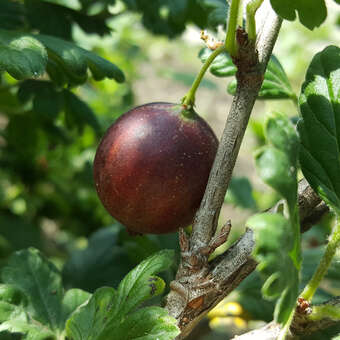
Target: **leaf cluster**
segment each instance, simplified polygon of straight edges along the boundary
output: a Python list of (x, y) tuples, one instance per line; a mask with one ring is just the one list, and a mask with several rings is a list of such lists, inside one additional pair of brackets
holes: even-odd
[(2, 279), (3, 283), (0, 287), (0, 336), (20, 336), (20, 339), (59, 340), (67, 338), (71, 340), (100, 339), (122, 339), (130, 340), (139, 338), (143, 335), (148, 334), (145, 339), (153, 339), (157, 337), (162, 340), (173, 339), (179, 332), (174, 319), (169, 316), (165, 310), (159, 307), (147, 307), (136, 309), (141, 303), (162, 292), (165, 284), (162, 279), (154, 275), (170, 266), (173, 260), (173, 253), (169, 251), (162, 251), (143, 261), (122, 280), (117, 289), (106, 287), (98, 289), (93, 295), (80, 289), (72, 289), (65, 291), (62, 285), (61, 274), (54, 264), (48, 260), (37, 250), (32, 248), (14, 253), (11, 257), (7, 265), (2, 271)]

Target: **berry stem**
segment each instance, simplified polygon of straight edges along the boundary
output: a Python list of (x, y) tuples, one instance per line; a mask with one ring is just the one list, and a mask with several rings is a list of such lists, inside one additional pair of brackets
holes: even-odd
[(251, 42), (256, 40), (256, 27), (255, 16), (256, 12), (263, 2), (263, 0), (252, 0), (247, 4), (246, 9), (246, 18), (247, 16), (246, 23), (246, 31), (248, 34), (248, 38)]
[(236, 30), (239, 19), (239, 13), (242, 2), (241, 0), (232, 0), (229, 10), (227, 29), (225, 44), (226, 49), (229, 54), (234, 58), (237, 54), (238, 48), (237, 50), (236, 35)]
[(192, 86), (188, 92), (184, 97), (182, 100), (182, 104), (187, 106), (189, 108), (193, 107), (195, 103), (195, 97), (196, 91), (206, 72), (209, 67), (213, 61), (217, 56), (218, 55), (224, 51), (225, 51), (225, 47), (226, 46), (222, 45), (212, 52), (207, 59), (203, 65), (199, 73), (195, 79), (192, 85)]
[(335, 225), (331, 235), (324, 254), (313, 276), (304, 289), (301, 295), (301, 297), (307, 300), (307, 301), (311, 301), (320, 283), (327, 271), (335, 254), (336, 251), (340, 244), (340, 224), (337, 220), (337, 224)]

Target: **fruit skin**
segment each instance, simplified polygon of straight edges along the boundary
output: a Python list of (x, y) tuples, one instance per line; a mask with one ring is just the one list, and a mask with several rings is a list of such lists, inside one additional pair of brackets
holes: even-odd
[(98, 195), (104, 206), (112, 216), (126, 226), (129, 232), (133, 234), (160, 234), (172, 232), (191, 223), (202, 199), (218, 145), (218, 141), (214, 133), (207, 123), (192, 110), (185, 110), (182, 105), (160, 102), (146, 104), (135, 108), (122, 115), (116, 122), (111, 125), (102, 140), (97, 150), (94, 162), (94, 179)]

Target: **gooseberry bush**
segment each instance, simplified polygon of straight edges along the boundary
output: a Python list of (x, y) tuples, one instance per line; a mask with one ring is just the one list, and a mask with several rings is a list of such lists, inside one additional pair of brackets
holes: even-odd
[[(339, 261), (340, 227), (338, 220), (340, 209), (340, 48), (334, 44), (321, 50), (311, 59), (299, 94), (294, 90), (279, 59), (272, 54), (283, 21), (297, 20), (310, 31), (323, 24), (330, 9), (336, 8), (340, 1), (230, 0), (92, 0), (2, 0), (0, 4), (0, 174), (0, 339), (54, 340), (165, 340), (191, 338), (204, 339), (204, 332), (195, 334), (195, 328), (207, 313), (211, 318), (227, 316), (225, 299), (231, 292), (244, 320), (263, 320), (269, 324), (242, 335), (238, 339), (340, 339)], [(178, 37), (190, 23), (202, 29), (201, 38), (207, 45), (197, 53), (203, 64), (187, 93), (175, 103), (166, 103), (168, 98), (155, 98), (158, 102), (133, 109), (132, 79), (126, 78), (124, 68), (131, 68), (138, 48), (117, 40), (114, 46), (119, 52), (112, 63), (106, 51), (92, 51), (80, 37), (94, 34), (104, 37), (112, 34), (117, 18), (137, 12), (145, 28), (154, 35)], [(255, 100), (287, 99), (294, 103), (296, 112), (288, 117), (284, 112), (274, 112), (267, 117), (263, 128), (265, 141), (254, 155), (258, 176), (277, 193), (280, 200), (270, 209), (253, 214), (246, 222), (247, 229), (239, 239), (226, 247), (233, 221), (217, 227), (222, 203), (231, 197), (235, 204), (257, 210), (249, 182), (231, 176)], [(200, 117), (195, 102), (198, 88), (208, 70), (216, 77), (231, 78), (226, 90), (233, 98), (225, 129), (219, 143), (208, 124)], [(98, 82), (107, 79), (116, 92), (103, 97), (108, 114), (106, 118), (97, 115), (87, 101)], [(304, 250), (302, 232), (314, 232), (318, 247)], [(315, 226), (322, 220), (329, 228), (328, 240)], [(92, 151), (113, 122), (99, 146), (95, 162)], [(218, 30), (224, 32), (224, 39), (211, 38)], [(214, 251), (224, 245), (224, 252)], [(96, 189), (105, 208), (99, 202)]]

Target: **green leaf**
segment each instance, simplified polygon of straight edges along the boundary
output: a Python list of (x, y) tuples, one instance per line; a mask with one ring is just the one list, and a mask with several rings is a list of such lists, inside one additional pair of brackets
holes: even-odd
[(168, 269), (172, 264), (174, 260), (174, 252), (169, 250), (163, 250), (144, 260), (123, 279), (118, 288), (118, 298), (114, 308), (117, 313), (126, 314), (133, 310), (138, 305), (147, 299), (160, 293), (160, 282), (158, 278), (150, 276), (152, 275)]
[[(295, 99), (296, 97), (292, 89), (287, 76), (282, 66), (277, 58), (273, 54), (269, 61), (265, 74), (263, 83), (258, 96), (259, 99)], [(210, 67), (210, 72), (217, 77), (226, 77), (235, 76), (237, 69), (228, 53), (225, 52), (218, 55), (212, 63)], [(212, 52), (209, 48), (203, 48), (199, 53), (199, 57), (204, 63)], [(237, 84), (236, 79), (233, 79), (228, 86), (227, 91), (233, 95), (236, 93), (236, 88)]]
[[(236, 74), (237, 68), (234, 64), (230, 56), (227, 52), (223, 52), (216, 57), (212, 63), (209, 69), (212, 74), (218, 77), (228, 77), (233, 76)], [(198, 56), (201, 60), (204, 63), (208, 58), (213, 51), (208, 48), (205, 48), (201, 49)]]
[(299, 105), (302, 118), (299, 122), (298, 126), (301, 142), (301, 148), (299, 156), (302, 170), (304, 175), (314, 190), (331, 206), (340, 213), (340, 155), (339, 151), (340, 133), (340, 48), (335, 46), (329, 46), (319, 53), (315, 55), (307, 71), (306, 78), (302, 88), (299, 100)]
[[(50, 59), (52, 59), (54, 63), (50, 63), (49, 66), (48, 73), (54, 74), (55, 72), (62, 71), (65, 75), (69, 84), (76, 85), (84, 83), (87, 78), (87, 68), (91, 70), (92, 75), (95, 80), (101, 80), (105, 78), (113, 79), (120, 83), (125, 81), (124, 75), (120, 69), (115, 65), (107, 60), (102, 58), (97, 55), (79, 47), (74, 44), (64, 40), (54, 37), (40, 34), (35, 36), (46, 48)], [(51, 68), (56, 68), (51, 72)]]
[[(258, 95), (258, 99), (264, 100), (275, 99), (294, 99), (295, 101), (296, 96), (292, 89), (287, 76), (282, 66), (276, 57), (272, 55), (269, 61), (265, 74), (262, 86), (260, 90)], [(231, 95), (235, 95), (237, 83), (235, 78), (228, 84), (227, 90)]]
[(90, 299), (91, 295), (91, 294), (87, 292), (80, 289), (69, 289), (65, 294), (63, 298), (62, 305), (63, 322), (66, 323), (67, 320), (76, 309)]
[(176, 319), (168, 315), (168, 312), (163, 308), (152, 306), (154, 307), (147, 307), (139, 310), (131, 314), (118, 326), (116, 322), (107, 329), (102, 339), (113, 340), (117, 339), (122, 340), (130, 340), (134, 339), (143, 340), (152, 340), (156, 339), (161, 340), (173, 340), (180, 332), (176, 324), (177, 323)]
[(94, 112), (92, 110), (86, 103), (73, 93), (70, 91), (65, 89), (63, 92), (64, 104), (64, 108), (66, 116), (66, 122), (69, 127), (76, 126), (80, 133), (86, 124), (90, 126), (98, 133), (102, 132), (101, 131), (101, 127)]
[(27, 305), (27, 299), (26, 297), (21, 290), (12, 285), (2, 284), (0, 284), (0, 301), (3, 302), (13, 305)]
[(20, 290), (28, 297), (30, 306), (29, 310), (33, 318), (45, 325), (48, 325), (52, 330), (63, 329), (61, 316), (62, 286), (60, 273), (55, 266), (40, 254), (38, 250), (31, 248), (29, 249), (16, 252), (11, 257), (7, 265), (2, 271), (2, 279), (4, 283), (9, 284)]
[(121, 280), (128, 272), (132, 265), (128, 259), (128, 255), (125, 247), (120, 246), (117, 241), (119, 229), (112, 227), (108, 227), (99, 230), (90, 237), (88, 241), (88, 245), (85, 249), (72, 252), (70, 258), (63, 268), (63, 279), (66, 286), (77, 287), (92, 292), (96, 289), (103, 286), (117, 286)]
[(43, 328), (39, 325), (35, 325), (34, 323), (30, 323), (22, 320), (16, 319), (11, 319), (11, 320), (4, 322), (0, 324), (0, 333), (4, 331), (8, 331), (12, 333), (23, 333), (23, 339), (28, 340), (57, 340), (56, 335), (52, 331)]
[(262, 288), (262, 292), (265, 297), (269, 299), (279, 298), (276, 305), (274, 315), (277, 322), (284, 324), (288, 319), (290, 312), (294, 308), (298, 294), (299, 279), (298, 278), (299, 273), (290, 255), (290, 253), (294, 246), (294, 236), (292, 231), (292, 227), (289, 221), (279, 214), (262, 213), (262, 214), (255, 215), (248, 219), (247, 225), (254, 229), (255, 237), (255, 246), (253, 254), (259, 263), (257, 269), (265, 277), (265, 282)]
[(13, 77), (19, 80), (27, 78), (40, 76), (44, 73), (48, 58), (46, 50), (42, 44), (38, 40), (26, 33), (13, 32), (4, 30), (0, 30), (0, 72), (6, 71)]
[(56, 89), (53, 83), (49, 81), (33, 80), (26, 80), (20, 84), (18, 92), (18, 98), (22, 101), (20, 102), (26, 103), (32, 100), (33, 111), (42, 116), (41, 118), (45, 117), (53, 120), (57, 117), (63, 106), (63, 100), (62, 93)]
[(299, 19), (302, 24), (311, 30), (319, 26), (323, 23), (327, 16), (327, 10), (326, 5), (324, 0), (312, 0), (314, 1), (306, 0), (271, 0), (271, 5), (278, 15), (285, 19), (290, 20), (295, 20), (296, 16), (296, 10), (298, 13)]
[(250, 182), (248, 178), (244, 177), (233, 177), (230, 183), (227, 194), (225, 198), (225, 202), (235, 204), (235, 205), (245, 209), (249, 209), (256, 210), (256, 203), (253, 197), (253, 190)]
[(266, 124), (266, 136), (270, 146), (263, 147), (256, 153), (255, 158), (256, 166), (259, 174), (263, 181), (281, 194), (287, 201), (290, 211), (293, 212), (295, 208), (297, 199), (297, 158), (299, 147), (299, 141), (293, 126), (286, 116), (276, 113), (267, 119)]
[(229, 6), (227, 2), (228, 1), (220, 0), (198, 0), (198, 4), (199, 4), (204, 8), (205, 8), (208, 14), (208, 25), (213, 28), (215, 28), (219, 25), (226, 25), (226, 20), (228, 13)]
[(117, 292), (112, 288), (104, 287), (97, 290), (86, 305), (78, 309), (66, 323), (66, 330), (67, 336), (74, 340), (99, 340), (102, 333), (108, 325), (111, 318), (111, 309), (117, 298)]
[[(104, 287), (97, 290), (87, 304), (76, 311), (71, 318), (67, 321), (66, 330), (68, 336), (75, 340), (108, 340), (117, 338), (117, 334), (122, 335), (122, 339), (135, 339), (139, 327), (134, 328), (133, 325), (137, 325), (137, 320), (142, 322), (144, 326), (140, 325), (141, 329), (145, 331), (148, 330), (162, 339), (172, 339), (171, 336), (177, 332), (174, 319), (167, 316), (165, 310), (153, 307), (151, 309), (146, 308), (135, 311), (136, 307), (146, 300), (161, 293), (165, 285), (162, 279), (153, 275), (168, 268), (172, 264), (174, 253), (171, 251), (164, 250), (151, 256), (142, 262), (123, 279), (116, 292), (113, 288)], [(137, 339), (144, 339), (143, 337)]]
[(0, 324), (7, 321), (8, 320), (18, 319), (23, 321), (27, 321), (28, 317), (22, 306), (17, 306), (7, 302), (1, 301), (0, 302)]

